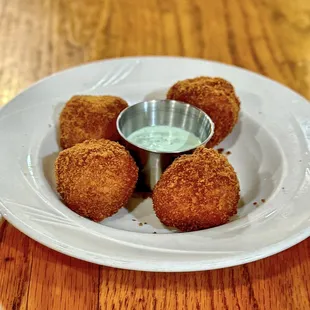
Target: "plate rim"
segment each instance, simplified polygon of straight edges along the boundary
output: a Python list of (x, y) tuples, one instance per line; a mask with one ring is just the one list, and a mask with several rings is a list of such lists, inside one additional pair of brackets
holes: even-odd
[(194, 57), (166, 55), (137, 55), (135, 56), (129, 56), (111, 57), (87, 62), (61, 69), (50, 74), (36, 81), (28, 86), (23, 88), (12, 98), (5, 104), (0, 108), (0, 117), (1, 114), (11, 102), (25, 92), (35, 87), (41, 83), (60, 74), (72, 71), (78, 68), (81, 68), (105, 62), (111, 62), (119, 60), (134, 60), (145, 59), (145, 60), (154, 58), (159, 59), (171, 59), (190, 60), (203, 62), (214, 63), (214, 64), (227, 66), (235, 69), (247, 72), (249, 74), (255, 75), (260, 78), (266, 79), (270, 82), (274, 83), (291, 91), (309, 103), (310, 103), (310, 100), (305, 97), (293, 89), (289, 86), (281, 83), (276, 80), (274, 80), (267, 76), (257, 72), (249, 70), (249, 69), (232, 64), (215, 60), (211, 60), (202, 58)]
[[(189, 268), (181, 262), (180, 265), (170, 265), (169, 268), (160, 266), (155, 269), (151, 268), (144, 268), (150, 265), (143, 265), (139, 262), (130, 262), (130, 265), (125, 268), (122, 263), (120, 263), (113, 259), (109, 259), (103, 263), (102, 259), (98, 260), (94, 257), (84, 258), (65, 248), (58, 248), (56, 244), (52, 242), (51, 244), (45, 241), (50, 239), (41, 232), (31, 228), (28, 229), (28, 225), (22, 221), (20, 219), (10, 212), (5, 212), (3, 216), (6, 220), (18, 230), (37, 242), (49, 248), (58, 252), (83, 261), (93, 263), (98, 265), (116, 268), (126, 270), (153, 272), (189, 272), (213, 270), (232, 267), (254, 262), (282, 252), (294, 246), (310, 237), (310, 227), (284, 240), (270, 246), (260, 248), (259, 250), (251, 252), (251, 257), (245, 256), (244, 258), (236, 260), (237, 259), (225, 262), (220, 262), (220, 267), (215, 264), (211, 265), (208, 263), (205, 265), (201, 262), (195, 264), (196, 267), (199, 263), (199, 267), (192, 268), (191, 264), (188, 264)], [(0, 200), (0, 209), (5, 207)], [(18, 221), (21, 225), (15, 225)], [(37, 237), (38, 235), (43, 237), (42, 239)]]

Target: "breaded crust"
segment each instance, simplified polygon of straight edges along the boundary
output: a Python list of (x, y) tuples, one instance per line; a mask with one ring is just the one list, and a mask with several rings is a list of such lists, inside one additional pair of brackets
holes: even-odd
[(208, 114), (215, 124), (215, 131), (213, 136), (206, 146), (209, 147), (213, 147), (220, 143), (232, 130), (237, 122), (240, 108), (240, 102), (235, 93), (233, 86), (227, 81), (221, 78), (203, 77), (197, 77), (197, 78), (180, 81), (173, 85), (169, 90), (167, 94), (167, 99), (182, 101), (193, 105), (201, 109)]
[(138, 169), (133, 159), (127, 150), (117, 142), (103, 140), (88, 140), (60, 152), (55, 164), (55, 172), (56, 176), (57, 190), (66, 205), (72, 210), (80, 215), (91, 219), (95, 221), (100, 221), (114, 214), (122, 207), (126, 205), (134, 190), (138, 177)]
[(240, 196), (239, 192), (240, 190), (237, 175), (225, 156), (219, 154), (216, 150), (200, 147), (191, 155), (184, 155), (175, 160), (172, 164), (163, 174), (154, 189), (152, 197), (155, 213), (162, 223), (168, 226), (177, 228), (182, 231), (192, 231), (209, 228), (223, 224), (227, 222), (231, 216), (237, 213), (237, 207)]
[(120, 112), (128, 106), (127, 102), (118, 97), (112, 96), (101, 96), (80, 95), (74, 96), (67, 102), (60, 115), (60, 146), (65, 149), (89, 139), (107, 139), (116, 141), (120, 138), (116, 128), (116, 120)]

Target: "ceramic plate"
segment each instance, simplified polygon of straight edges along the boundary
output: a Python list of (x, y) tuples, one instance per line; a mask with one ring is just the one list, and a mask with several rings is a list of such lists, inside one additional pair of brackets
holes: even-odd
[[(0, 187), (1, 211), (4, 217), (17, 228), (40, 243), (65, 254), (95, 263), (121, 268), (154, 271), (184, 271), (205, 270), (226, 267), (254, 261), (271, 255), (290, 247), (308, 237), (310, 233), (309, 187), (310, 183), (309, 151), (310, 141), (310, 106), (306, 100), (291, 90), (269, 79), (243, 69), (214, 62), (194, 59), (167, 57), (142, 57), (117, 59), (91, 63), (55, 74), (41, 81), (20, 94), (0, 111)], [(180, 233), (165, 228), (154, 215), (151, 200), (132, 199), (127, 208), (121, 209), (116, 215), (97, 224), (79, 216), (63, 205), (55, 191), (53, 167), (56, 156), (60, 149), (58, 143), (58, 116), (66, 101), (74, 94), (105, 94), (121, 96), (131, 104), (147, 99), (164, 99), (167, 89), (178, 80), (201, 75), (219, 76), (230, 81), (235, 87), (242, 104), (240, 119), (231, 135), (218, 147), (223, 148), (239, 177), (241, 189), (241, 197), (238, 214), (227, 224), (215, 228), (189, 233)]]

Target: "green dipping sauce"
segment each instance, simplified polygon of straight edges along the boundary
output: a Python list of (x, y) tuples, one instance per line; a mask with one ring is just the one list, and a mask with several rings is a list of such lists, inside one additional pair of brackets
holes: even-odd
[(186, 150), (194, 148), (200, 145), (201, 143), (200, 139), (193, 134), (183, 129), (175, 127), (169, 126), (148, 126), (140, 129), (130, 134), (127, 138), (127, 140), (138, 146), (151, 151), (162, 152), (177, 152)]

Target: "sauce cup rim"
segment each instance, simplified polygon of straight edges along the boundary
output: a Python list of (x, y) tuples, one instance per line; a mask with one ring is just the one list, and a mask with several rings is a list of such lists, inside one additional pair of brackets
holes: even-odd
[[(154, 99), (152, 100), (142, 101), (129, 106), (123, 110), (121, 112), (118, 116), (116, 121), (116, 125), (118, 133), (120, 134), (121, 138), (125, 140), (127, 143), (132, 145), (139, 149), (152, 153), (159, 154), (180, 154), (192, 151), (201, 146), (204, 146), (213, 137), (214, 133), (214, 127), (215, 127), (214, 123), (208, 114), (201, 109), (188, 103), (176, 100), (162, 99), (156, 100), (158, 99)], [(142, 147), (128, 140), (125, 136), (120, 128), (120, 127), (119, 123), (122, 117), (127, 111), (135, 106), (140, 104), (151, 103), (163, 103), (164, 101), (167, 105), (167, 103), (172, 104), (172, 103), (183, 104), (189, 107), (189, 109), (197, 110), (197, 111), (201, 112), (208, 121), (210, 124), (210, 133), (207, 138), (198, 145), (196, 147), (192, 147), (187, 149), (183, 149), (178, 151), (157, 151), (151, 150), (147, 148)]]

